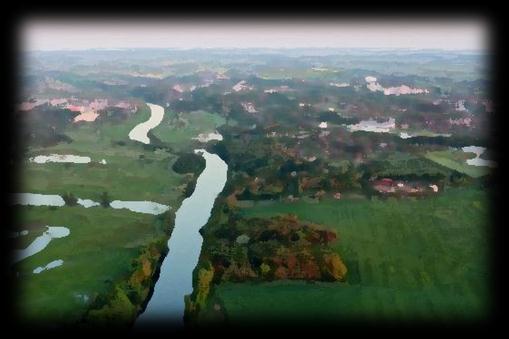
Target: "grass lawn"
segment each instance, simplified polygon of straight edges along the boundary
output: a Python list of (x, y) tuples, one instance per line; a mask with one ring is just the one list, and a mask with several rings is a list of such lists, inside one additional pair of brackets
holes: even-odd
[(487, 167), (483, 167), (470, 165), (466, 163), (466, 160), (475, 158), (475, 153), (466, 153), (461, 150), (446, 150), (444, 151), (438, 151), (428, 152), (425, 157), (441, 165), (457, 171), (468, 175), (474, 178), (477, 178), (488, 174), (491, 170)]
[[(166, 231), (171, 227), (162, 215), (158, 216), (100, 207), (85, 208), (81, 206), (52, 208), (46, 207), (16, 207), (18, 220), (15, 230), (29, 230), (29, 234), (16, 239), (14, 243), (18, 249), (25, 248), (45, 230), (44, 225), (69, 227), (70, 236), (53, 240), (44, 250), (15, 264), (12, 269), (18, 274), (19, 299), (17, 303), (22, 319), (39, 321), (46, 320), (57, 323), (72, 323), (80, 318), (98, 295), (107, 295), (115, 284), (126, 279), (132, 271), (131, 262), (140, 255), (141, 247), (168, 237)], [(183, 197), (183, 189), (188, 180), (185, 175), (178, 174), (171, 169), (178, 156), (162, 148), (155, 149), (129, 139), (128, 134), (133, 127), (149, 118), (150, 112), (146, 105), (142, 105), (136, 113), (124, 121), (115, 123), (108, 121), (72, 124), (64, 132), (74, 141), (43, 148), (30, 148), (28, 156), (51, 153), (90, 156), (93, 162), (87, 164), (75, 164), (55, 163), (37, 164), (26, 161), (21, 167), (19, 192), (55, 194), (71, 193), (78, 197), (100, 201), (101, 192), (108, 192), (110, 199), (129, 200), (149, 200), (172, 206), (170, 213), (174, 213), (178, 208)], [(35, 268), (46, 265), (56, 259), (63, 259), (63, 265), (37, 274), (32, 273)], [(107, 164), (99, 163), (104, 158)]]
[[(19, 298), (17, 304), (21, 316), (25, 319), (38, 321), (47, 319), (59, 323), (71, 323), (79, 318), (98, 294), (108, 292), (114, 282), (118, 281), (129, 274), (132, 260), (137, 256), (140, 248), (156, 240), (166, 236), (165, 231), (169, 226), (163, 223), (163, 217), (98, 207), (88, 209), (81, 207), (61, 207), (53, 209), (48, 207), (16, 207), (20, 228), (27, 224), (36, 224), (67, 227), (71, 231), (67, 237), (55, 239), (42, 251), (15, 264), (12, 268), (14, 272), (19, 272), (18, 285)], [(64, 262), (62, 266), (36, 274), (31, 273), (37, 266), (44, 266), (56, 259), (62, 259)], [(33, 237), (41, 234), (41, 228), (30, 231)]]
[(193, 111), (181, 115), (182, 120), (177, 118), (177, 113), (166, 110), (164, 118), (160, 125), (153, 129), (152, 132), (155, 136), (163, 142), (168, 143), (176, 150), (180, 150), (191, 145), (196, 145), (200, 147), (206, 146), (204, 144), (192, 139), (202, 133), (212, 133), (220, 126), (225, 124), (226, 120), (217, 114), (215, 114), (203, 111)]
[(449, 319), (454, 317), (473, 318), (484, 315), (488, 307), (487, 274), (487, 243), (489, 208), (486, 193), (474, 188), (455, 188), (430, 198), (415, 200), (326, 200), (318, 204), (312, 204), (301, 201), (294, 203), (280, 203), (243, 209), (243, 214), (249, 217), (268, 217), (281, 214), (292, 213), (305, 220), (319, 223), (337, 231), (339, 238), (335, 248), (345, 261), (349, 271), (347, 283), (332, 283), (278, 282), (254, 284), (222, 284), (215, 289), (215, 296), (224, 306), (227, 315), (232, 322), (250, 317), (256, 319), (262, 315), (269, 318), (280, 316), (324, 317), (392, 319)]
[(263, 79), (269, 80), (290, 79), (294, 78), (301, 79), (320, 79), (324, 80), (337, 78), (340, 72), (335, 72), (335, 69), (329, 68), (322, 70), (316, 70), (311, 68), (303, 69), (289, 67), (281, 68), (274, 67), (268, 66), (263, 66), (258, 70), (259, 76)]
[[(128, 138), (129, 131), (140, 122), (147, 120), (150, 114), (147, 106), (143, 106), (131, 118), (119, 124), (102, 123), (104, 124), (88, 123), (77, 124), (69, 127), (65, 133), (75, 141), (71, 143), (60, 143), (54, 146), (30, 150), (30, 156), (55, 153), (60, 154), (72, 154), (92, 157), (92, 162), (88, 164), (75, 164), (53, 163), (39, 164), (26, 161), (21, 168), (20, 191), (25, 192), (54, 194), (73, 193), (76, 197), (98, 200), (102, 192), (106, 191), (112, 199), (127, 200), (149, 200), (175, 206), (183, 192), (177, 187), (185, 183), (184, 176), (174, 172), (171, 167), (177, 156), (162, 149), (154, 151), (144, 147), (144, 145)], [(105, 164), (97, 163), (103, 159), (107, 160)], [(125, 142), (123, 146), (116, 143), (120, 141)]]

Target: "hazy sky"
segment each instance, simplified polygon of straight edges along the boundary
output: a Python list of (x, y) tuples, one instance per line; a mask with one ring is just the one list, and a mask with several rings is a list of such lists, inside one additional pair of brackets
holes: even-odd
[(334, 20), (322, 21), (257, 21), (252, 20), (222, 23), (218, 21), (188, 20), (177, 21), (169, 19), (165, 22), (112, 20), (108, 21), (83, 21), (41, 20), (31, 19), (21, 26), (21, 47), (25, 50), (47, 50), (109, 48), (248, 48), (256, 47), (277, 48), (309, 47), (360, 48), (399, 48), (463, 50), (484, 50), (488, 48), (488, 27), (481, 21), (477, 20), (465, 21), (400, 21), (362, 19), (346, 21)]

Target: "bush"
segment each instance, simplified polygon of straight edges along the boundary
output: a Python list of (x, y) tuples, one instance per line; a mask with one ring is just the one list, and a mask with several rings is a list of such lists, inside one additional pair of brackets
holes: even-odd
[(100, 198), (100, 202), (101, 206), (106, 207), (104, 208), (109, 207), (111, 201), (111, 197), (110, 199), (108, 192), (103, 192)]
[(192, 180), (187, 183), (184, 193), (185, 198), (186, 198), (190, 197), (193, 193), (195, 189), (196, 185), (196, 180)]
[(183, 174), (188, 173), (192, 173), (197, 175), (201, 173), (205, 167), (205, 160), (202, 156), (192, 153), (188, 153), (181, 155), (173, 165), (172, 168), (176, 173)]
[(77, 205), (77, 201), (78, 199), (71, 193), (65, 193), (67, 194), (63, 194), (62, 197), (66, 205), (71, 206), (75, 206)]

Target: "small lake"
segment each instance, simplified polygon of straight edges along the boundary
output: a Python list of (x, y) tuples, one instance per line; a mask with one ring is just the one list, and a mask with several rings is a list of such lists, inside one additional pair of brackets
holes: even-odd
[(158, 105), (147, 103), (151, 111), (151, 116), (148, 120), (137, 125), (129, 132), (129, 138), (132, 140), (141, 142), (145, 144), (150, 144), (150, 140), (147, 134), (150, 130), (158, 126), (162, 122), (164, 115), (164, 108)]
[(44, 266), (40, 266), (33, 270), (34, 275), (35, 274), (39, 274), (44, 271), (47, 270), (49, 270), (58, 267), (62, 265), (64, 261), (62, 259), (58, 259), (51, 262)]
[(496, 162), (491, 160), (486, 160), (479, 157), (486, 151), (486, 147), (472, 146), (465, 146), (467, 147), (462, 147), (463, 152), (468, 153), (475, 153), (476, 157), (472, 159), (468, 159), (467, 158), (466, 163), (473, 166), (478, 166), (495, 167), (497, 166)]
[(154, 202), (148, 201), (125, 201), (115, 200), (110, 203), (110, 207), (117, 209), (127, 209), (134, 212), (151, 214), (156, 215), (161, 214), (169, 210), (171, 208), (165, 205)]
[[(12, 195), (12, 204), (38, 206), (53, 206), (60, 207), (65, 206), (65, 200), (59, 195), (28, 193), (16, 193)], [(161, 214), (169, 210), (171, 207), (169, 206), (150, 201), (129, 201), (115, 200), (110, 203), (110, 207), (116, 209), (127, 209), (134, 212), (156, 215)], [(101, 206), (100, 203), (89, 199), (85, 199), (77, 198), (77, 204), (86, 208)]]
[(12, 203), (20, 205), (43, 206), (55, 206), (60, 207), (65, 205), (65, 201), (63, 199), (60, 195), (43, 194), (31, 193), (16, 193), (12, 195)]
[(394, 129), (395, 129), (395, 119), (390, 117), (387, 121), (383, 122), (378, 122), (374, 119), (362, 120), (357, 124), (347, 125), (347, 127), (351, 132), (358, 131), (363, 131), (381, 133), (387, 133)]
[(53, 154), (48, 155), (40, 155), (33, 157), (29, 158), (29, 161), (40, 164), (51, 162), (62, 163), (77, 163), (82, 164), (91, 162), (91, 158), (87, 156), (81, 156), (73, 155), (65, 154), (67, 155)]
[(199, 230), (207, 223), (217, 195), (223, 190), (227, 177), (227, 164), (217, 155), (208, 153), (204, 150), (195, 150), (195, 153), (201, 154), (206, 159), (206, 167), (197, 179), (196, 187), (192, 195), (183, 201), (176, 213), (175, 225), (168, 243), (169, 252), (162, 264), (159, 278), (155, 285), (153, 294), (145, 310), (139, 317), (136, 323), (136, 328), (156, 322), (160, 324), (162, 320), (169, 326), (182, 326), (185, 307), (184, 297), (193, 292), (192, 276), (200, 255), (203, 240)]
[(78, 204), (86, 208), (95, 207), (93, 206), (98, 206), (101, 204), (98, 202), (96, 202), (90, 199), (84, 199), (78, 198), (77, 201)]
[(43, 234), (35, 239), (28, 247), (22, 250), (15, 250), (14, 253), (13, 264), (20, 261), (41, 251), (48, 246), (53, 239), (65, 237), (69, 235), (70, 231), (67, 227), (57, 226), (46, 226), (47, 230), (43, 232)]

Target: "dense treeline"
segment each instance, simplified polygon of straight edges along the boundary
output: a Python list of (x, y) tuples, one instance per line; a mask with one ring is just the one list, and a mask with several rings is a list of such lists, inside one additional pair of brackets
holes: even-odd
[(179, 157), (173, 165), (172, 168), (175, 172), (180, 174), (191, 173), (198, 175), (202, 172), (205, 167), (205, 160), (202, 156), (192, 153), (185, 153), (179, 156)]

